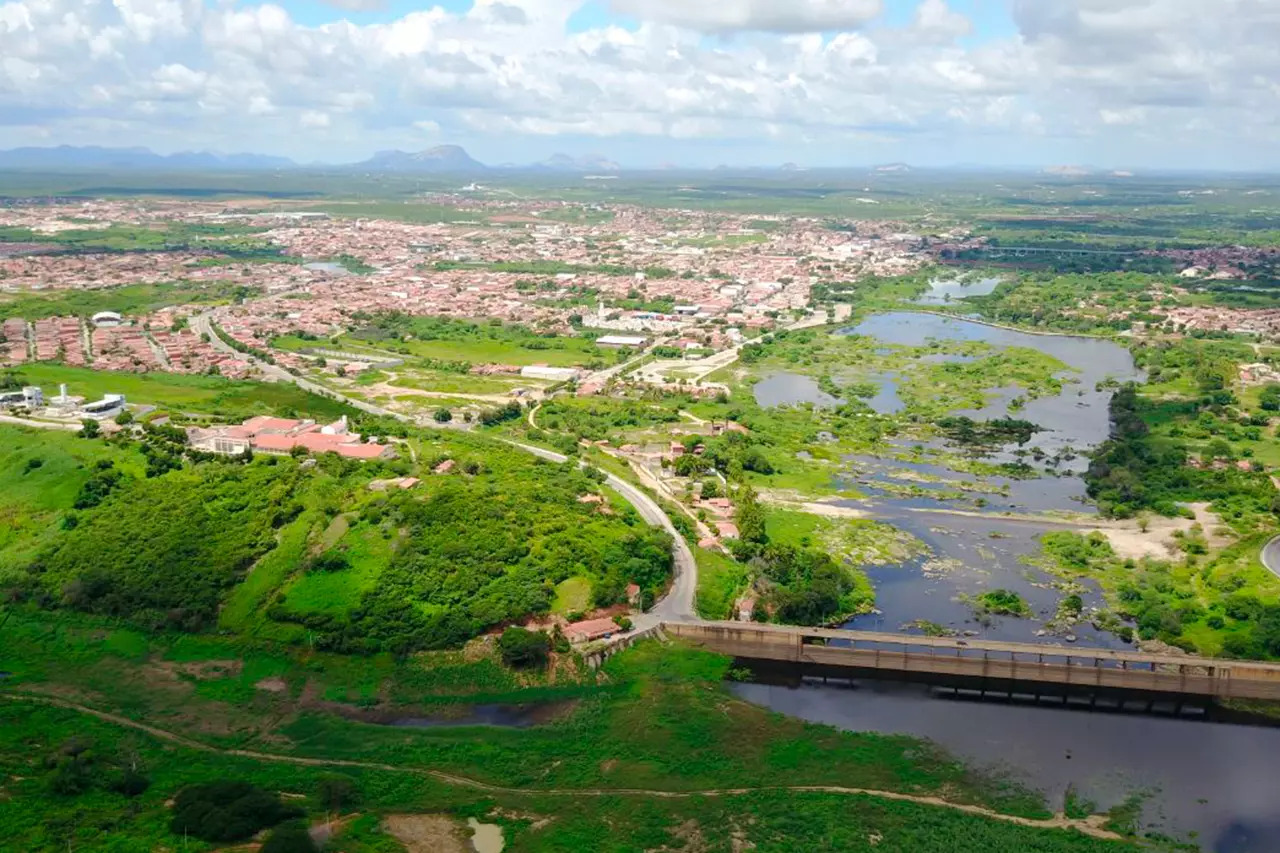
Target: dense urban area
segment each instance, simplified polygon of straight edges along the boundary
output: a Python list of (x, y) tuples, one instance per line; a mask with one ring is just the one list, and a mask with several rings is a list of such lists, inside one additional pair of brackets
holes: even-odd
[[(1280, 705), (1231, 693), (1225, 682), (1280, 678), (1280, 424), (1280, 182), (1261, 179), (1067, 172), (950, 176), (896, 166), (854, 173), (432, 179), (366, 185), (317, 174), (310, 192), (75, 188), (0, 197), (0, 850), (525, 851), (1265, 851), (1279, 845), (1267, 758)], [(800, 665), (811, 646), (907, 656), (909, 641), (936, 657), (1082, 662), (1094, 676), (1129, 668), (1219, 683), (1188, 721), (1182, 695), (1147, 698), (1145, 713), (1087, 714), (1008, 686), (998, 707), (954, 683), (885, 685)], [(729, 653), (681, 637), (713, 628), (795, 640), (791, 660)], [(1249, 797), (1216, 780), (1219, 753), (1251, 782)]]

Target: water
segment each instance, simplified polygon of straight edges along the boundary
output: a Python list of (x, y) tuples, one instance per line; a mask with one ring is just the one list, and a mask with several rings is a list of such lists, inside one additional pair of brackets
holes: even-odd
[(546, 723), (563, 713), (566, 709), (565, 703), (543, 703), (517, 706), (507, 705), (469, 705), (459, 713), (449, 713), (432, 716), (400, 717), (384, 722), (388, 725), (407, 728), (425, 728), (479, 726), (489, 726), (509, 728), (526, 728)]
[[(1097, 384), (1111, 380), (1122, 382), (1142, 380), (1144, 376), (1135, 366), (1128, 350), (1112, 341), (1080, 337), (1039, 335), (993, 327), (960, 319), (908, 312), (892, 312), (872, 316), (842, 333), (872, 336), (886, 343), (909, 346), (925, 346), (930, 340), (979, 341), (998, 347), (1025, 347), (1039, 350), (1058, 359), (1076, 371), (1059, 377), (1070, 381), (1060, 395), (1030, 401), (1016, 416), (1046, 428), (1028, 443), (1052, 455), (1065, 448), (1084, 448), (1099, 444), (1109, 436), (1109, 402), (1113, 391), (1108, 388), (1097, 390)], [(984, 410), (983, 417), (1000, 416), (1002, 398), (1016, 396), (1009, 388)]]
[(311, 262), (303, 265), (303, 268), (312, 271), (325, 273), (340, 278), (351, 274), (342, 264), (335, 262)]
[[(855, 617), (841, 627), (859, 630), (895, 632), (917, 619), (939, 624), (957, 633), (995, 641), (1068, 644), (1064, 637), (1073, 635), (1081, 646), (1104, 648), (1128, 648), (1121, 640), (1082, 621), (1056, 636), (1046, 634), (1045, 622), (1054, 617), (1063, 593), (1051, 586), (1054, 578), (1023, 561), (1039, 550), (1038, 537), (1053, 525), (1003, 519), (996, 516), (967, 516), (915, 510), (885, 501), (872, 508), (872, 516), (916, 536), (930, 548), (930, 554), (900, 565), (872, 567), (866, 571), (876, 590), (876, 613)], [(961, 596), (975, 596), (995, 588), (1017, 592), (1032, 610), (1031, 618), (992, 616), (978, 622), (971, 605), (957, 599)], [(1095, 586), (1082, 595), (1085, 611), (1105, 605), (1100, 592)]]
[(930, 291), (915, 301), (918, 305), (943, 305), (957, 299), (962, 299), (969, 296), (981, 296), (991, 294), (1001, 282), (1001, 277), (974, 279), (969, 276), (955, 279), (943, 280), (937, 279), (930, 281)]
[(832, 396), (822, 391), (816, 381), (807, 376), (785, 372), (772, 375), (760, 381), (754, 386), (753, 393), (758, 404), (766, 408), (780, 406), (810, 404), (820, 407), (834, 407), (843, 404), (844, 400)]
[[(973, 631), (988, 639), (1030, 642), (1062, 642), (1062, 637), (1042, 636), (1064, 593), (1052, 586), (1055, 579), (1025, 561), (1039, 551), (1039, 537), (1062, 525), (1002, 518), (1006, 513), (1092, 512), (1081, 475), (1089, 462), (1082, 452), (1106, 439), (1109, 433), (1109, 403), (1112, 391), (1098, 383), (1142, 379), (1127, 350), (1111, 342), (1088, 338), (1034, 335), (952, 318), (896, 311), (871, 317), (844, 333), (867, 335), (889, 344), (920, 347), (933, 340), (980, 341), (999, 347), (1029, 347), (1048, 353), (1075, 370), (1061, 395), (1029, 401), (1021, 411), (1010, 411), (1010, 403), (1024, 392), (1012, 387), (994, 389), (986, 407), (962, 413), (979, 420), (1013, 415), (1046, 427), (1022, 448), (1012, 445), (986, 454), (984, 461), (1038, 465), (1039, 475), (1030, 478), (980, 477), (959, 473), (935, 462), (924, 452), (907, 460), (854, 455), (845, 460), (849, 472), (836, 479), (868, 496), (869, 500), (840, 502), (911, 533), (929, 547), (931, 555), (899, 565), (871, 568), (868, 573), (877, 591), (877, 614), (855, 618), (847, 627), (893, 631), (917, 620), (932, 621), (958, 632)], [(976, 623), (971, 604), (956, 599), (994, 589), (1014, 590), (1031, 606), (1033, 618), (993, 617), (988, 625)], [(1123, 647), (1119, 640), (1083, 622), (1068, 629), (1083, 646)], [(1052, 474), (1045, 471), (1047, 460), (1035, 461), (1034, 454), (1065, 454)], [(1104, 607), (1100, 593), (1093, 588), (1084, 597), (1086, 609)], [(943, 442), (931, 442), (921, 450), (935, 453), (948, 446)], [(895, 444), (894, 452), (908, 454), (906, 445)]]
[(736, 695), (781, 713), (854, 731), (872, 731), (928, 738), (975, 765), (994, 767), (1047, 794), (1052, 805), (1059, 810), (1068, 784), (1104, 811), (1139, 790), (1149, 795), (1143, 814), (1145, 828), (1184, 838), (1198, 832), (1194, 841), (1207, 853), (1272, 853), (1280, 849), (1280, 787), (1274, 784), (1274, 756), (1280, 753), (1280, 729), (1191, 720), (951, 700), (935, 697), (928, 686), (866, 680), (853, 689), (812, 685), (791, 688), (757, 684), (734, 685)]

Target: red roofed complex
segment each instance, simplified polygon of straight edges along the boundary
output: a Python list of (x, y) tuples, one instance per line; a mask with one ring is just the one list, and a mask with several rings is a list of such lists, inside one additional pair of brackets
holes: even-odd
[(364, 460), (393, 457), (395, 449), (389, 445), (362, 442), (359, 434), (349, 433), (346, 416), (331, 424), (322, 426), (310, 420), (292, 420), (259, 415), (238, 426), (204, 429), (194, 428), (188, 431), (191, 446), (196, 449), (231, 455), (240, 455), (251, 449), (256, 452), (290, 454), (298, 447), (315, 454), (333, 452), (345, 458)]

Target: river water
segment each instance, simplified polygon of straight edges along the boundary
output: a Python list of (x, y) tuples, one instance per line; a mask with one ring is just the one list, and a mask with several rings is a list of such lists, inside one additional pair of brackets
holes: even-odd
[(732, 688), (740, 697), (784, 714), (853, 731), (872, 731), (928, 738), (977, 766), (989, 768), (1045, 792), (1053, 808), (1060, 810), (1067, 785), (1105, 811), (1135, 793), (1144, 795), (1143, 829), (1191, 841), (1210, 853), (1275, 853), (1280, 850), (1280, 786), (1275, 783), (1275, 756), (1280, 754), (1280, 729), (1195, 720), (955, 700), (936, 696), (928, 686), (866, 680), (851, 688), (808, 684), (796, 688), (744, 683)]
[[(913, 534), (931, 548), (931, 556), (869, 570), (881, 613), (854, 618), (847, 627), (894, 632), (913, 620), (923, 619), (990, 639), (1065, 644), (1066, 637), (1037, 637), (1045, 618), (1055, 612), (1060, 593), (1047, 585), (1051, 578), (1023, 562), (1038, 549), (1038, 537), (1055, 525), (1002, 518), (1005, 512), (1090, 511), (1080, 475), (1088, 462), (1083, 453), (1108, 437), (1110, 390), (1097, 383), (1143, 379), (1126, 349), (1112, 342), (1076, 337), (1034, 335), (952, 318), (899, 312), (872, 316), (843, 333), (875, 336), (886, 343), (919, 346), (935, 340), (983, 341), (992, 345), (1030, 347), (1048, 353), (1075, 370), (1060, 396), (1031, 401), (1016, 416), (1050, 429), (1030, 442), (1048, 455), (1067, 448), (1082, 452), (1076, 460), (1062, 463), (1057, 473), (1024, 480), (989, 478), (983, 484), (999, 493), (969, 491), (957, 501), (956, 489), (974, 485), (977, 478), (934, 464), (922, 453), (908, 461), (861, 456), (845, 460), (851, 471), (845, 481), (870, 499), (843, 502)], [(1280, 850), (1280, 785), (1275, 784), (1274, 756), (1280, 755), (1280, 730), (1206, 721), (942, 699), (926, 686), (867, 680), (851, 688), (808, 684), (795, 688), (755, 684), (735, 685), (738, 695), (778, 712), (855, 731), (876, 731), (926, 737), (975, 764), (994, 767), (1046, 792), (1059, 809), (1068, 784), (1105, 810), (1136, 792), (1145, 794), (1144, 828), (1188, 840), (1213, 853), (1275, 853)], [(994, 588), (1014, 589), (1032, 606), (1033, 619), (998, 618), (980, 625), (958, 597)], [(1119, 640), (1084, 623), (1071, 629), (1081, 646), (1123, 647)], [(993, 401), (970, 417), (1001, 418), (1017, 391), (995, 388)], [(1102, 605), (1095, 589), (1085, 596), (1086, 607)], [(807, 402), (804, 388), (791, 394), (787, 402)], [(995, 461), (1014, 459), (1011, 448), (995, 456)], [(917, 486), (915, 495), (901, 496), (902, 486)], [(777, 382), (798, 388), (788, 375)]]

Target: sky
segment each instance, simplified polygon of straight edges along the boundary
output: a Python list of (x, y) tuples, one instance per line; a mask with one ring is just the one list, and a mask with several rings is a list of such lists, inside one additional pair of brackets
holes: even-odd
[(355, 162), (387, 148), (414, 151), (456, 143), (486, 163), (530, 163), (558, 153), (602, 155), (629, 167), (738, 165), (834, 167), (876, 164), (1028, 166), (1079, 164), (1104, 168), (1280, 170), (1280, 0), (437, 0), (0, 0), (0, 148), (57, 145), (145, 146), (162, 153), (186, 150), (273, 153), (305, 162)]

